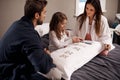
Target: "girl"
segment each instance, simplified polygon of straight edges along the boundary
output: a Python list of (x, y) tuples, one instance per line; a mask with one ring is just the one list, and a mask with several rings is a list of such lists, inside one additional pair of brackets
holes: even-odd
[(98, 0), (87, 0), (85, 6), (85, 8), (83, 14), (79, 15), (77, 18), (77, 22), (76, 26), (77, 24), (76, 28), (77, 27), (74, 33), (82, 39), (85, 40), (89, 40), (100, 41), (104, 46), (104, 48), (102, 52), (101, 53), (101, 54), (106, 55), (107, 55), (109, 50), (111, 49), (113, 45), (112, 44), (112, 38), (111, 38), (109, 26), (107, 20), (105, 16), (104, 18), (101, 8), (100, 1)]
[(66, 47), (67, 45), (71, 43), (80, 42), (80, 39), (76, 37), (73, 37), (72, 40), (69, 36), (68, 38), (68, 34), (67, 36), (68, 32), (66, 32), (65, 27), (67, 23), (67, 19), (66, 15), (60, 12), (56, 12), (52, 17), (52, 18), (50, 22), (50, 26), (49, 39), (49, 50), (52, 51), (57, 50), (57, 49)]

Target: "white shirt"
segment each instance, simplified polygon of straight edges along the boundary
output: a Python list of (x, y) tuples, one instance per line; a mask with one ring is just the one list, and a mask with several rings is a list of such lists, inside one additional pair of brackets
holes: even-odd
[(60, 34), (62, 34), (60, 41), (59, 39), (58, 39), (55, 32), (54, 31), (50, 31), (49, 34), (49, 49), (51, 52), (60, 48), (63, 48), (68, 45), (72, 43), (72, 39), (71, 38), (67, 36), (65, 32)]

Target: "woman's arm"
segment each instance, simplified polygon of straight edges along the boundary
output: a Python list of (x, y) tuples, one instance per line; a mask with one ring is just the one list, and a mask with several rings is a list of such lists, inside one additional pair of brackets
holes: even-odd
[(112, 44), (112, 39), (111, 35), (110, 30), (107, 19), (103, 16), (102, 16), (101, 20), (102, 18), (101, 23), (101, 35), (99, 39), (99, 41), (100, 39), (102, 43), (105, 44)]
[(102, 29), (101, 32), (101, 36), (99, 40), (101, 40), (101, 41), (103, 44), (103, 52), (102, 50), (101, 54), (107, 56), (108, 55), (108, 51), (109, 51), (115, 47), (112, 45), (112, 38), (110, 30), (107, 19), (103, 16), (102, 15), (102, 19), (101, 22), (102, 20), (101, 25)]

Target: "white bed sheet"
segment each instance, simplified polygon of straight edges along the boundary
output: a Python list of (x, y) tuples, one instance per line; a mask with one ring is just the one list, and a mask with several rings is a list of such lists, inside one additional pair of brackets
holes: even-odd
[(59, 69), (64, 73), (62, 77), (66, 80), (70, 80), (70, 78), (73, 72), (79, 68), (81, 67), (92, 59), (103, 50), (102, 48), (102, 44), (100, 42), (90, 41), (83, 41), (85, 42), (75, 43), (70, 45), (65, 48), (60, 49), (52, 52), (51, 54), (51, 58), (52, 57), (54, 62)]

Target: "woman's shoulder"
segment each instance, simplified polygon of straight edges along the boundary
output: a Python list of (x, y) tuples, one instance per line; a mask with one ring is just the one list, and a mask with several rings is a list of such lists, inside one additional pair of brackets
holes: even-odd
[(107, 18), (103, 15), (101, 15), (101, 23), (105, 24), (109, 22), (108, 21)]
[(101, 20), (103, 21), (107, 21), (107, 18), (103, 15), (101, 15)]

